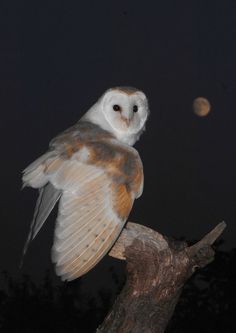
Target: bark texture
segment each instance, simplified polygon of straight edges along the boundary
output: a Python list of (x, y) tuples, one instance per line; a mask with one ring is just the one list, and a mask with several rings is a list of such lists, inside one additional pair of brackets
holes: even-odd
[(169, 240), (157, 232), (141, 225), (129, 222), (123, 231), (116, 243), (110, 252), (111, 256), (127, 261), (127, 279), (125, 285), (109, 313), (102, 324), (97, 330), (97, 333), (163, 333), (173, 313), (184, 285), (187, 280), (193, 273), (198, 268), (204, 267), (214, 259), (214, 251), (211, 246), (214, 242), (221, 234), (226, 226), (224, 222), (219, 224), (201, 240), (189, 248), (185, 242), (178, 242)]

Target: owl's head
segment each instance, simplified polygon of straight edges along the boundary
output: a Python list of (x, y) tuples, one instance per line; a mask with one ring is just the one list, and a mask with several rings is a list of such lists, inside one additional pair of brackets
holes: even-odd
[(86, 119), (93, 122), (112, 133), (118, 140), (127, 144), (132, 145), (136, 142), (145, 128), (145, 123), (149, 113), (148, 102), (144, 93), (136, 88), (126, 87), (115, 87), (117, 88), (112, 88), (106, 91), (98, 101), (86, 114)]

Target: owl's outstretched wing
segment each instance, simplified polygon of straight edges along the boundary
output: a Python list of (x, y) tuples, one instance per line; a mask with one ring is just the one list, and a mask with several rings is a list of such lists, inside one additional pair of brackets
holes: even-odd
[[(106, 174), (95, 167), (91, 167), (86, 171), (82, 165), (78, 171), (78, 178), (80, 178), (80, 172), (85, 175), (79, 180), (80, 188), (77, 193), (65, 190), (60, 201), (55, 233), (54, 242), (52, 250), (52, 259), (56, 266), (56, 272), (64, 280), (72, 280), (84, 274), (92, 268), (109, 250), (117, 238), (122, 229), (132, 207), (133, 201), (132, 195), (126, 191), (125, 187), (119, 186), (115, 186)], [(72, 174), (73, 179), (77, 178), (76, 174)]]
[[(133, 189), (142, 186), (140, 177), (136, 176), (142, 172), (142, 164), (135, 166), (141, 170), (134, 170), (134, 175), (133, 179), (128, 181), (126, 175), (117, 176), (117, 168), (112, 161), (106, 160), (102, 164), (97, 161), (91, 162), (88, 158), (90, 151), (85, 146), (68, 158), (53, 154), (46, 157), (44, 161), (34, 165), (31, 171), (25, 174), (24, 181), (29, 185), (35, 187), (39, 184), (51, 184), (61, 195), (52, 252), (52, 259), (56, 266), (56, 272), (64, 280), (72, 280), (84, 274), (92, 268), (109, 250), (119, 235), (127, 219), (133, 204), (134, 199), (139, 195)], [(42, 220), (37, 223), (41, 226), (44, 221)]]

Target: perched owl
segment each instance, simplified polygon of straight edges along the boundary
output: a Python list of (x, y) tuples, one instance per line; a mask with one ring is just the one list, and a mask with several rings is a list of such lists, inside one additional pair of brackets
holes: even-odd
[(57, 202), (59, 200), (59, 207), (52, 250), (52, 260), (56, 266), (56, 273), (64, 280), (72, 280), (79, 277), (87, 272), (100, 261), (112, 246), (118, 237), (129, 215), (135, 198), (139, 197), (143, 190), (143, 169), (141, 160), (138, 153), (132, 146), (139, 138), (144, 129), (149, 112), (147, 99), (143, 92), (137, 89), (129, 87), (116, 87), (106, 91), (101, 97), (85, 114), (76, 124), (60, 134), (50, 142), (49, 150), (26, 168), (23, 172), (23, 185), (39, 189), (39, 195), (29, 233), (23, 252), (25, 254), (30, 241), (34, 239)]

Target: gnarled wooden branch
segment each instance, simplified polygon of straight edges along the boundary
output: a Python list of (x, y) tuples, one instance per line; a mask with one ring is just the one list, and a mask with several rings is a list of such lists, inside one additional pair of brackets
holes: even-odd
[(213, 260), (214, 256), (214, 252), (211, 246), (214, 242), (221, 234), (226, 226), (224, 222), (220, 223), (209, 233), (198, 242), (189, 248), (185, 242), (179, 242), (171, 241), (157, 232), (151, 229), (138, 224), (129, 222), (112, 249), (109, 254), (114, 257), (122, 260), (126, 260), (127, 264), (127, 278), (126, 283), (121, 293), (118, 297), (111, 311), (105, 319), (100, 328), (98, 328), (97, 333), (163, 333), (172, 315), (184, 285), (187, 280), (197, 268), (205, 266)]

